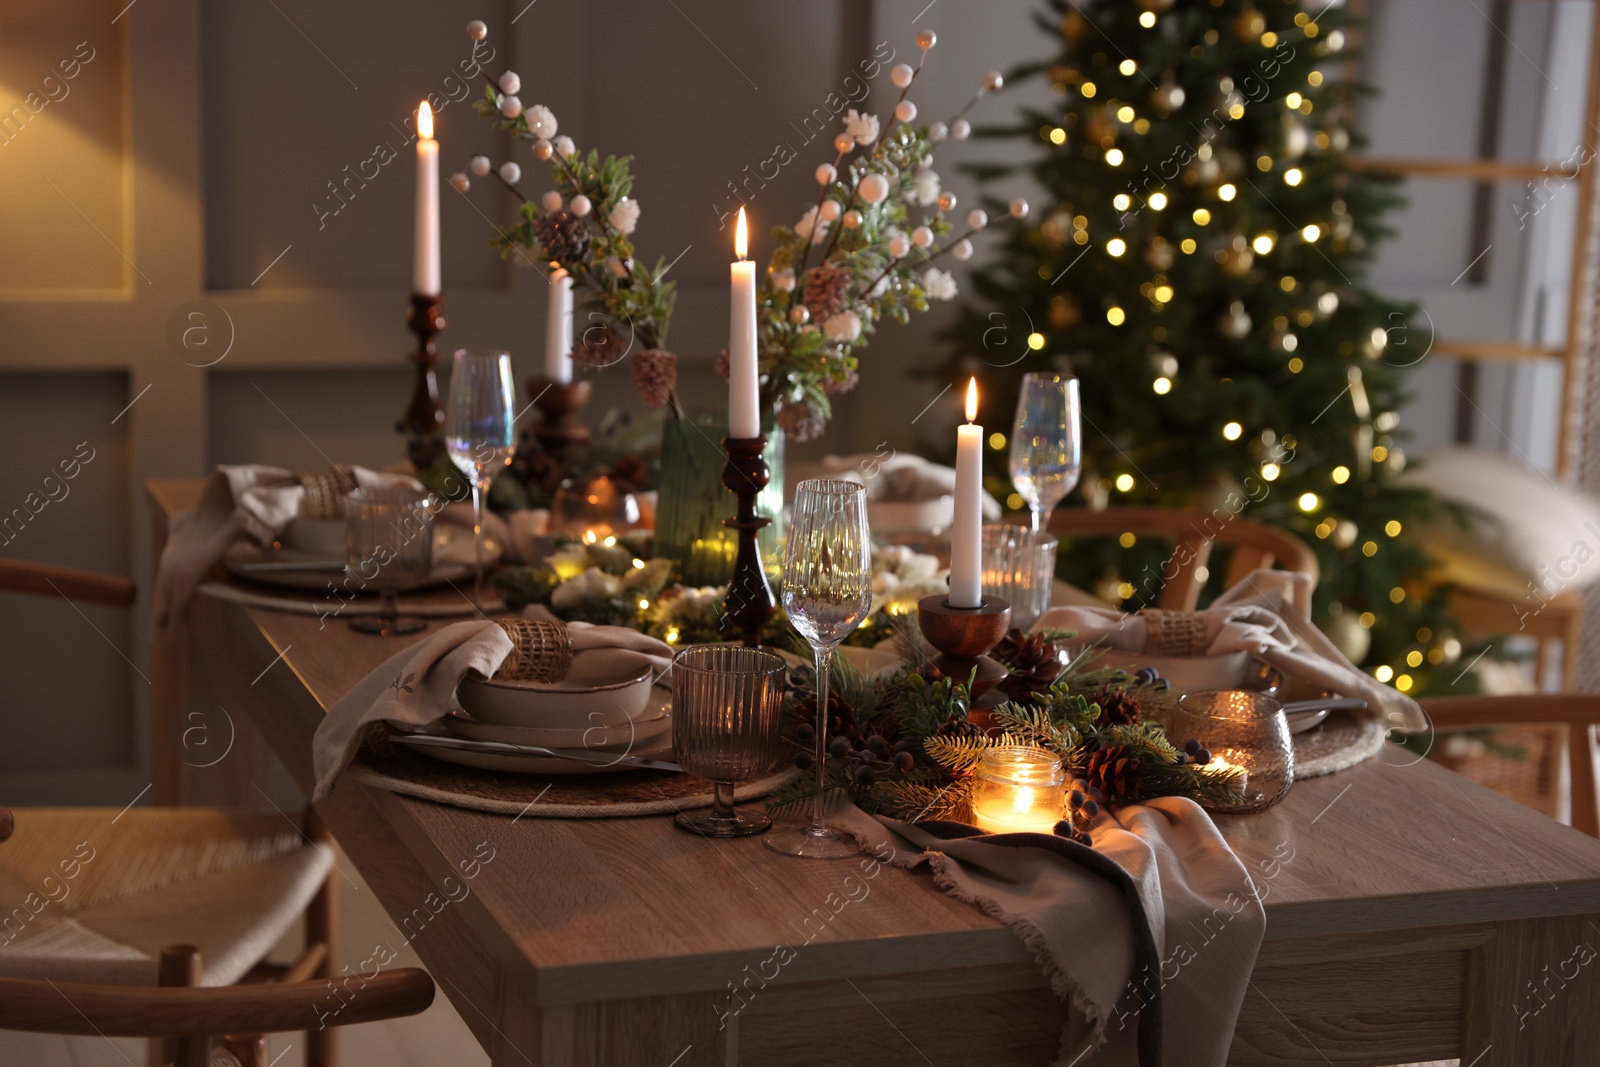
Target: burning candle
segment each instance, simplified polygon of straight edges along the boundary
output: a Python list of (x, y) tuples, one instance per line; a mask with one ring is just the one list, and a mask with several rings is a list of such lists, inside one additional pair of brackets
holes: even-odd
[(545, 356), (545, 376), (547, 380), (562, 384), (571, 384), (573, 369), (572, 360), (573, 308), (572, 278), (567, 270), (555, 265), (548, 276), (549, 286)]
[(1059, 759), (1043, 749), (1021, 746), (996, 746), (985, 751), (978, 765), (972, 803), (975, 826), (993, 833), (1030, 832), (1051, 833), (1062, 816), (1064, 789), (1064, 773)]
[(730, 414), (728, 434), (732, 438), (755, 438), (761, 435), (759, 412), (756, 309), (756, 264), (748, 259), (748, 229), (744, 210), (741, 206), (736, 224), (735, 247), (738, 260), (731, 264), (731, 298), (729, 360)]
[(976, 383), (974, 378), (969, 381), (965, 409), (968, 424), (959, 426), (949, 585), (949, 604), (957, 608), (977, 608), (983, 605), (981, 586), (982, 473), (983, 426), (975, 424), (978, 402)]
[(430, 105), (423, 100), (417, 114), (417, 170), (414, 225), (413, 292), (426, 296), (437, 296), (441, 291), (438, 169), (439, 145), (433, 135), (433, 117)]

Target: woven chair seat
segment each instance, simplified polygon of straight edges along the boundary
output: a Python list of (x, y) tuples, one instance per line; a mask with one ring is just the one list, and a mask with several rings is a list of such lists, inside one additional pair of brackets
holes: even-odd
[(280, 813), (250, 813), (200, 809), (18, 809), (14, 836), (0, 850), (0, 976), (75, 982), (156, 985), (160, 950), (173, 943), (195, 944), (204, 963), (203, 986), (233, 985), (260, 961), (305, 910), (332, 868), (332, 849), (307, 842), (297, 826)]

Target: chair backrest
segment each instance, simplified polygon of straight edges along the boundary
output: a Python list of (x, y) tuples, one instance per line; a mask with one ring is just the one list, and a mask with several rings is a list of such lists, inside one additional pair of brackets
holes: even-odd
[(1498, 696), (1437, 697), (1420, 701), (1434, 729), (1470, 729), (1512, 725), (1523, 726), (1557, 726), (1565, 728), (1571, 786), (1571, 816), (1573, 828), (1600, 838), (1600, 803), (1594, 759), (1596, 727), (1600, 727), (1600, 694), (1562, 693), (1541, 693)]
[(1208, 565), (1213, 545), (1220, 543), (1233, 548), (1224, 586), (1231, 586), (1255, 570), (1280, 565), (1285, 569), (1308, 574), (1315, 584), (1320, 572), (1315, 553), (1302, 539), (1287, 531), (1258, 521), (1237, 517), (1224, 517), (1196, 510), (1155, 507), (1117, 507), (1100, 510), (1081, 508), (1057, 508), (1050, 517), (1048, 530), (1061, 539), (1131, 534), (1137, 537), (1153, 537), (1171, 541), (1174, 548), (1161, 572), (1162, 583), (1157, 606), (1169, 610), (1194, 610), (1203, 584), (1198, 577), (1198, 569)]
[(35, 595), (58, 595), (70, 600), (128, 608), (135, 602), (136, 588), (133, 582), (125, 578), (66, 567), (22, 561), (0, 560), (0, 590)]

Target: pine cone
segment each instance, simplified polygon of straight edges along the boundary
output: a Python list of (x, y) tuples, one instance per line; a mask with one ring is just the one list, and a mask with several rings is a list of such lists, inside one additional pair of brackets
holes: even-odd
[(832, 317), (847, 306), (853, 274), (848, 270), (824, 264), (811, 268), (805, 274), (804, 303), (815, 322), (823, 322)]
[(608, 476), (621, 492), (639, 492), (649, 481), (649, 467), (640, 456), (631, 454), (619, 457), (611, 466)]
[(1046, 691), (1056, 682), (1064, 668), (1060, 647), (1047, 639), (1043, 633), (1025, 634), (1018, 628), (1012, 628), (990, 653), (1007, 666), (1010, 675), (999, 683), (999, 688), (1012, 700), (1023, 700), (1032, 694)]
[(1122, 725), (1137, 726), (1143, 721), (1139, 701), (1125, 690), (1113, 689), (1106, 687), (1092, 698), (1092, 702), (1100, 706), (1102, 722), (1108, 725)]
[(557, 211), (540, 217), (533, 222), (533, 228), (546, 258), (566, 263), (581, 261), (588, 252), (590, 238), (582, 219), (566, 211)]
[(982, 738), (986, 735), (985, 730), (967, 719), (963, 718), (948, 721), (938, 727), (934, 732), (934, 736), (949, 740), (973, 740)]
[(584, 329), (577, 339), (572, 355), (573, 360), (586, 368), (601, 369), (614, 365), (626, 355), (627, 343), (610, 325), (594, 324)]
[[(859, 747), (865, 740), (860, 731), (853, 706), (841, 697), (839, 693), (830, 689), (827, 708), (828, 716), (827, 742), (831, 743), (832, 737), (843, 736), (849, 739), (855, 747)], [(815, 726), (817, 697), (813, 694), (798, 701), (796, 707), (797, 723)]]
[(1084, 776), (1091, 786), (1100, 790), (1111, 804), (1128, 804), (1138, 800), (1142, 783), (1143, 762), (1129, 745), (1111, 745), (1092, 753), (1087, 760)]
[(658, 349), (649, 349), (640, 352), (633, 357), (631, 374), (633, 382), (640, 396), (648, 405), (659, 408), (666, 405), (677, 384), (677, 359), (674, 354)]
[(809, 405), (801, 404), (785, 404), (778, 412), (777, 421), (788, 437), (797, 442), (810, 441), (820, 436), (826, 428), (826, 419), (812, 410)]

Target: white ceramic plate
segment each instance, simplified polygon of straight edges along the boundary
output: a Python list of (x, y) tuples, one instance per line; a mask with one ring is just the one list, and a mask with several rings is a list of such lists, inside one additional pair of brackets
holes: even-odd
[[(338, 570), (246, 570), (244, 565), (256, 563), (343, 563), (342, 551), (313, 551), (296, 547), (267, 548), (250, 541), (243, 541), (232, 546), (224, 556), (224, 565), (232, 573), (247, 580), (285, 588), (325, 590), (331, 582), (343, 594), (345, 589), (343, 572)], [(470, 578), (474, 572), (472, 531), (459, 526), (445, 524), (434, 527), (434, 569), (426, 580), (401, 590), (409, 591)], [(490, 537), (485, 544), (485, 564), (490, 564), (498, 560), (502, 547)], [(348, 584), (349, 592), (361, 594), (358, 582)], [(342, 550), (342, 524), (338, 524), (341, 531), (339, 544)]]
[[(564, 750), (585, 750), (630, 753), (640, 749), (656, 749), (664, 742), (670, 746), (671, 715), (663, 706), (646, 717), (616, 726), (600, 726), (552, 729), (498, 725), (481, 722), (464, 713), (452, 713), (443, 720), (444, 729), (459, 737)], [(668, 694), (662, 704), (671, 705)]]
[(579, 652), (574, 656), (568, 676), (557, 684), (526, 681), (483, 680), (476, 677), (463, 678), (456, 693), (464, 710), (481, 723), (513, 727), (578, 730), (594, 726), (618, 727), (643, 716), (650, 702), (655, 669), (649, 658), (640, 653), (613, 650), (602, 656)]

